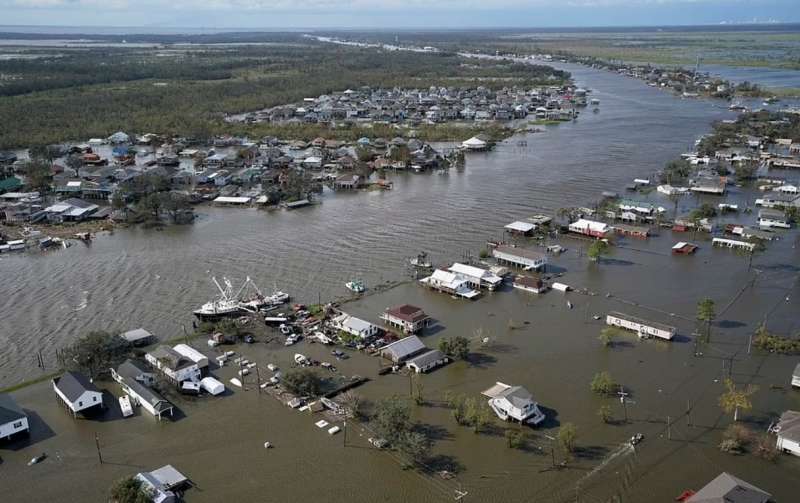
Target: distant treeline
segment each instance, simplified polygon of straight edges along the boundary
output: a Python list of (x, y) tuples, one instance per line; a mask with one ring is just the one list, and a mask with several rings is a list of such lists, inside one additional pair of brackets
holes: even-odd
[(41, 145), (106, 136), (118, 130), (204, 137), (224, 131), (228, 126), (222, 123), (224, 114), (257, 110), (364, 85), (389, 87), (468, 86), (482, 85), (491, 88), (517, 85), (528, 86), (558, 83), (568, 78), (570, 74), (542, 66), (471, 60), (445, 53), (385, 52), (324, 44), (311, 46), (295, 45), (241, 46), (170, 52), (159, 49), (112, 50), (98, 48), (67, 53), (61, 57), (6, 61), (0, 64), (0, 149)]

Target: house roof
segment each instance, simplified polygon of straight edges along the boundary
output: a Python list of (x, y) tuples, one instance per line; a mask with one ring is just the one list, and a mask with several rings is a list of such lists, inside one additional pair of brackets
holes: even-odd
[(100, 391), (87, 377), (80, 373), (71, 371), (66, 371), (61, 377), (54, 379), (54, 384), (65, 397), (71, 401), (76, 400), (87, 391), (100, 393)]
[(780, 437), (797, 442), (800, 442), (800, 411), (785, 411), (781, 416), (775, 428), (775, 430)]
[(6, 424), (27, 417), (27, 416), (21, 408), (8, 393), (0, 393), (0, 425)]
[(542, 253), (532, 250), (524, 248), (507, 246), (508, 245), (498, 245), (495, 249), (498, 253), (502, 253), (528, 259), (534, 260), (538, 260), (546, 258), (546, 254)]
[(434, 349), (423, 353), (409, 360), (408, 363), (410, 365), (414, 365), (419, 368), (423, 368), (431, 364), (444, 359), (447, 357), (438, 349)]
[(723, 472), (687, 500), (686, 503), (767, 503), (771, 497), (770, 494), (752, 485), (725, 472)]
[(131, 343), (135, 343), (153, 337), (153, 334), (142, 328), (132, 330), (123, 333), (119, 336)]
[(398, 361), (402, 360), (427, 348), (419, 338), (419, 337), (412, 335), (389, 344), (380, 349), (382, 355), (388, 354), (393, 360)]
[(136, 379), (140, 376), (153, 373), (147, 367), (138, 362), (128, 359), (117, 367), (116, 372), (122, 379), (125, 385), (142, 400), (147, 402), (152, 405), (157, 412), (164, 412), (172, 407), (171, 403), (169, 402), (159, 394), (141, 383)]
[(413, 323), (428, 318), (428, 316), (421, 308), (408, 304), (405, 304), (393, 307), (386, 310), (387, 314), (399, 319)]
[(520, 386), (512, 386), (498, 393), (497, 398), (503, 398), (510, 402), (515, 408), (523, 409), (529, 404), (534, 402), (532, 395), (524, 388)]
[(528, 222), (519, 221), (515, 221), (511, 223), (504, 226), (506, 229), (518, 232), (530, 232), (536, 229), (536, 225), (532, 223)]
[(170, 347), (161, 345), (148, 354), (169, 368), (174, 371), (193, 364), (192, 361)]

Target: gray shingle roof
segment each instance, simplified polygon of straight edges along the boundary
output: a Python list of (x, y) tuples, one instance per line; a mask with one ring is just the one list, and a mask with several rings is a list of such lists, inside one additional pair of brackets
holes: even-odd
[(427, 348), (417, 336), (409, 336), (385, 346), (381, 350), (381, 355), (389, 358), (396, 362), (401, 361)]
[(27, 417), (27, 416), (22, 409), (14, 400), (9, 393), (0, 393), (0, 425), (8, 423)]
[(438, 349), (434, 349), (415, 357), (408, 361), (409, 364), (413, 364), (419, 368), (424, 368), (429, 365), (438, 361), (443, 360), (447, 357), (440, 351)]
[(770, 494), (752, 485), (725, 472), (723, 472), (701, 489), (697, 493), (687, 500), (687, 503), (766, 503), (772, 498)]
[(71, 401), (76, 401), (85, 391), (101, 392), (87, 377), (80, 373), (71, 371), (67, 371), (60, 377), (54, 380), (56, 386), (61, 392), (61, 393)]
[(498, 399), (500, 397), (507, 399), (515, 408), (524, 409), (529, 404), (533, 402), (533, 398), (530, 392), (529, 392), (524, 388), (520, 386), (512, 386), (498, 395)]

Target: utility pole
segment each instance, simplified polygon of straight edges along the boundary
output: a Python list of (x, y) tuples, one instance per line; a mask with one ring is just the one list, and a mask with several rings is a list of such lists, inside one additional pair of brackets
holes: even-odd
[(255, 368), (257, 376), (258, 394), (261, 394), (261, 385), (260, 374), (258, 366), (255, 367)]
[(667, 419), (667, 428), (668, 440), (671, 440), (671, 427), (670, 416), (667, 416), (666, 421)]
[(690, 401), (688, 398), (687, 400), (686, 416), (687, 420), (687, 427), (691, 426), (690, 415), (691, 409), (690, 405)]
[(103, 460), (100, 447), (99, 441), (99, 437), (97, 433), (95, 433), (95, 437), (96, 447), (97, 452), (100, 465), (101, 464), (103, 464)]
[(187, 332), (185, 324), (182, 324), (182, 328), (186, 345), (190, 344), (189, 343), (188, 335)]
[(347, 433), (347, 425), (346, 418), (343, 423), (343, 447), (346, 447)]
[(625, 421), (627, 424), (628, 420), (627, 407), (627, 402), (626, 398), (628, 394), (624, 390), (624, 389), (620, 384), (618, 394), (619, 395), (621, 404), (623, 405)]

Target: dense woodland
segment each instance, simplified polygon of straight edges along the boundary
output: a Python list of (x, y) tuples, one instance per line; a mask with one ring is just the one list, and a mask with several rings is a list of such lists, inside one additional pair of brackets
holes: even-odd
[[(568, 74), (543, 66), (469, 60), (447, 53), (429, 53), (389, 52), (321, 44), (296, 36), (295, 43), (286, 43), (286, 35), (280, 35), (280, 42), (268, 45), (222, 46), (161, 46), (150, 48), (90, 48), (49, 51), (34, 59), (14, 59), (0, 62), (0, 149), (38, 145), (106, 136), (118, 130), (207, 137), (213, 134), (231, 132), (231, 127), (221, 121), (224, 114), (255, 110), (362, 85), (416, 87), (427, 87), (431, 85), (495, 87), (560, 83)], [(237, 132), (246, 134), (248, 127), (237, 127)]]

